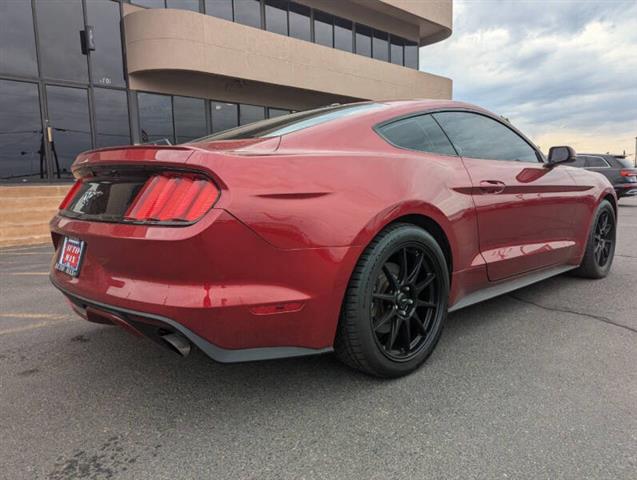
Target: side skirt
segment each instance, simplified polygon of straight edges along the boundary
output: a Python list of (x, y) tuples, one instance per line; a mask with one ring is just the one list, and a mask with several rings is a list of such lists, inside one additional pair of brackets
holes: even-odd
[(560, 265), (560, 266), (548, 268), (506, 281), (485, 288), (472, 293), (466, 296), (449, 308), (450, 313), (475, 304), (510, 292), (530, 285), (577, 268), (577, 266), (569, 265)]

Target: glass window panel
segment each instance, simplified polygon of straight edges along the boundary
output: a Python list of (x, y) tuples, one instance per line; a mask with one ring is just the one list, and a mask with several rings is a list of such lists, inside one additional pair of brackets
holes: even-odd
[(491, 118), (477, 114), (462, 112), (443, 112), (434, 114), (434, 116), (446, 133), (460, 155), (478, 159), (505, 160), (514, 160), (532, 162), (537, 163), (538, 159), (533, 148), (527, 142), (511, 129)]
[(415, 42), (405, 41), (404, 52), (404, 65), (410, 68), (418, 69), (419, 63), (418, 55), (419, 50), (418, 46)]
[(102, 85), (125, 86), (120, 27), (120, 16), (119, 3), (111, 1), (97, 0), (86, 0), (88, 24), (94, 26), (95, 50), (91, 54), (93, 83)]
[(42, 75), (49, 78), (82, 82), (87, 82), (88, 78), (87, 58), (81, 51), (80, 31), (84, 29), (84, 23), (81, 0), (40, 0), (36, 2), (36, 7), (42, 70)]
[(164, 0), (133, 0), (130, 2), (136, 5), (145, 7), (150, 8), (163, 8), (165, 7)]
[(384, 138), (396, 146), (413, 150), (450, 155), (457, 155), (448, 139), (440, 127), (430, 115), (423, 115), (400, 120), (380, 127), (379, 131)]
[(241, 104), (239, 109), (240, 113), (240, 125), (244, 125), (255, 122), (265, 119), (265, 111), (264, 107), (260, 106)]
[(286, 115), (290, 113), (290, 110), (285, 109), (281, 109), (270, 107), (268, 109), (268, 118), (274, 118), (279, 116)]
[(42, 137), (38, 88), (36, 84), (0, 80), (0, 180), (7, 180), (44, 178), (46, 174), (46, 161), (40, 159), (40, 152)]
[(587, 159), (587, 164), (586, 164), (588, 168), (609, 168), (610, 166), (606, 160), (601, 157), (595, 156), (588, 156)]
[(366, 26), (357, 24), (356, 27), (355, 43), (356, 53), (362, 55), (366, 56), (371, 57), (372, 53), (372, 39), (371, 37), (372, 33), (371, 28)]
[(373, 57), (378, 60), (387, 61), (389, 60), (389, 53), (388, 34), (380, 31), (374, 30), (373, 35)]
[(391, 36), (390, 43), (390, 54), (391, 62), (398, 65), (404, 65), (404, 41), (401, 37)]
[(311, 10), (309, 7), (291, 2), (289, 6), (289, 35), (292, 37), (307, 41), (311, 41), (311, 24), (310, 20)]
[(288, 2), (285, 0), (265, 0), (265, 25), (267, 30), (284, 35), (288, 35)]
[(233, 15), (232, 0), (205, 0), (205, 8), (206, 14), (220, 18), (232, 21), (233, 19)]
[(208, 133), (206, 124), (205, 101), (202, 99), (174, 96), (173, 101), (174, 116), (176, 137), (177, 143), (184, 143), (204, 136)]
[[(53, 157), (53, 176), (68, 177), (72, 176), (70, 167), (77, 155), (82, 152), (91, 149), (91, 138), (87, 91), (82, 89), (47, 85), (46, 90), (47, 97), (49, 126), (53, 129), (53, 142), (51, 146)], [(57, 152), (57, 163), (55, 158)]]
[(259, 0), (234, 0), (234, 21), (246, 25), (258, 28), (261, 28), (261, 8)]
[(0, 6), (0, 72), (17, 75), (32, 76), (37, 76), (37, 65), (32, 11), (30, 1), (1, 1)]
[(199, 0), (166, 0), (166, 4), (167, 8), (179, 9), (188, 10), (199, 12)]
[(345, 51), (352, 52), (353, 50), (353, 25), (351, 21), (337, 17), (334, 17), (334, 47)]
[(213, 133), (215, 133), (237, 127), (239, 125), (238, 118), (238, 105), (231, 103), (215, 102), (211, 102), (211, 120)]
[(175, 143), (173, 133), (173, 120), (171, 96), (145, 93), (139, 93), (138, 97), (139, 115), (140, 119), (141, 139), (142, 143), (159, 141), (167, 138), (171, 143)]
[(127, 95), (125, 91), (108, 89), (97, 88), (93, 90), (95, 119), (96, 123), (95, 127), (96, 131), (96, 146), (101, 147), (130, 144), (130, 138)]
[[(334, 20), (333, 16), (320, 11), (314, 10), (314, 31), (315, 35), (314, 39), (315, 43), (330, 47), (334, 47), (334, 28), (333, 24)], [(350, 41), (351, 39), (351, 32), (350, 34)]]

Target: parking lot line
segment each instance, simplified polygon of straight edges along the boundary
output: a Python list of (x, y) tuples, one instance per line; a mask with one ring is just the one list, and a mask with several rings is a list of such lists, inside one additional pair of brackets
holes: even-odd
[(68, 315), (56, 314), (31, 313), (30, 313), (14, 312), (10, 313), (0, 313), (0, 318), (10, 318), (17, 319), (15, 318), (23, 319), (43, 319), (56, 320), (61, 319), (68, 318)]
[(29, 325), (22, 326), (4, 330), (0, 330), (0, 336), (15, 333), (37, 329), (62, 323), (66, 323), (75, 321), (77, 320), (72, 319), (68, 319), (63, 321), (44, 321)]
[(44, 276), (49, 275), (49, 272), (7, 272), (6, 275), (19, 276)]

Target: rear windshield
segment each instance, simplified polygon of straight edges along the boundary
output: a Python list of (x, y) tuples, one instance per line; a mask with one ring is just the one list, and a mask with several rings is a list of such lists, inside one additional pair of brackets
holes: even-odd
[(193, 143), (220, 140), (232, 140), (273, 137), (283, 135), (341, 118), (381, 107), (378, 103), (359, 104), (327, 107), (284, 115), (227, 130), (189, 142)]
[(635, 168), (635, 166), (632, 161), (626, 158), (616, 157), (615, 157), (618, 162), (625, 168)]

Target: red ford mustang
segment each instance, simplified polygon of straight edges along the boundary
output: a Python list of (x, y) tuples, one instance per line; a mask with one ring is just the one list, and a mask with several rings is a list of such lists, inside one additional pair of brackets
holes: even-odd
[(614, 255), (617, 209), (615, 191), (604, 176), (565, 165), (575, 157), (570, 147), (553, 147), (547, 160), (535, 145), (506, 121), (478, 107), (457, 102), (424, 100), (342, 105), (297, 113), (244, 126), (182, 145), (109, 148), (81, 154), (72, 167), (77, 180), (50, 225), (56, 250), (50, 280), (66, 295), (76, 313), (90, 321), (115, 324), (187, 354), (192, 344), (222, 363), (316, 354), (334, 350), (346, 364), (377, 376), (394, 377), (413, 371), (430, 355), (439, 339), (447, 313), (570, 270), (594, 279), (608, 274)]

